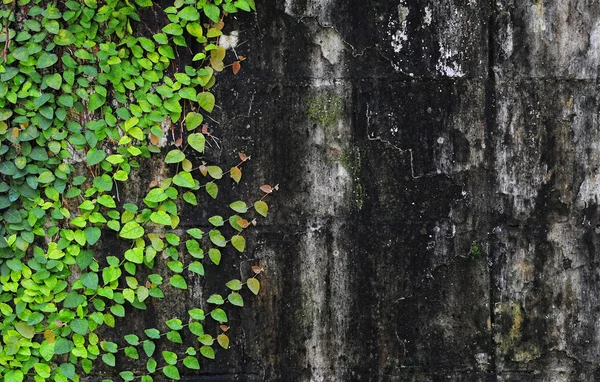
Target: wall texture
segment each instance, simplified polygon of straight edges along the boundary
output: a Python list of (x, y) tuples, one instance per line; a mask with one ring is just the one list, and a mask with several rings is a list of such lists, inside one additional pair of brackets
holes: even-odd
[[(234, 317), (231, 333), (232, 348), (188, 381), (589, 381), (600, 380), (600, 248), (598, 201), (600, 190), (600, 144), (598, 78), (600, 59), (600, 2), (593, 0), (494, 0), (260, 0), (257, 14), (241, 15), (229, 26), (238, 32), (237, 52), (248, 57), (239, 76), (221, 75), (216, 91), (224, 111), (216, 114), (215, 132), (223, 144), (215, 159), (233, 163), (239, 150), (252, 155), (241, 190), (250, 198), (263, 182), (280, 183), (281, 190), (272, 200), (271, 215), (249, 241), (250, 253), (238, 258), (231, 251), (227, 266), (239, 267), (245, 275), (250, 264), (261, 263), (266, 269), (261, 295)], [(167, 313), (185, 309), (185, 298), (206, 299), (201, 284), (188, 295), (170, 300)], [(189, 210), (188, 224), (210, 216)]]

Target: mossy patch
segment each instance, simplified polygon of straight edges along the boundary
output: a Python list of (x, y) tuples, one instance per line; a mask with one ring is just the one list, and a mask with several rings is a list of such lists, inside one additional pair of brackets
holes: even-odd
[(309, 98), (306, 103), (307, 107), (307, 113), (311, 121), (323, 127), (330, 127), (337, 121), (341, 119), (343, 111), (343, 98), (333, 93)]
[(497, 307), (499, 331), (494, 338), (498, 344), (498, 354), (516, 362), (528, 362), (538, 358), (540, 354), (540, 350), (535, 344), (528, 341), (523, 341), (524, 313), (520, 303), (516, 301), (509, 301)]

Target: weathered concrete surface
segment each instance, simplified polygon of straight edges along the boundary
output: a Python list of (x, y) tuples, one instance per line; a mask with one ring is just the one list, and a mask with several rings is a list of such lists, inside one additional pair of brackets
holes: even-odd
[[(232, 348), (187, 380), (379, 381), (600, 381), (599, 272), (600, 139), (597, 77), (600, 58), (600, 2), (588, 0), (537, 1), (431, 0), (290, 0), (271, 2), (262, 0), (257, 15), (239, 16), (233, 24), (243, 42), (236, 51), (248, 57), (239, 76), (222, 75), (217, 83), (218, 98), (224, 108), (214, 132), (224, 140), (220, 160), (233, 162), (239, 150), (253, 155), (241, 188), (249, 200), (262, 182), (281, 183), (281, 191), (272, 199), (271, 214), (249, 242), (250, 253), (238, 258), (232, 252), (222, 268), (237, 266), (244, 272), (250, 264), (260, 263), (267, 269), (260, 296), (232, 319)], [(185, 297), (198, 300), (203, 297), (203, 283)], [(186, 302), (180, 299), (167, 312), (184, 311)], [(189, 224), (199, 218), (198, 211), (189, 211)]]

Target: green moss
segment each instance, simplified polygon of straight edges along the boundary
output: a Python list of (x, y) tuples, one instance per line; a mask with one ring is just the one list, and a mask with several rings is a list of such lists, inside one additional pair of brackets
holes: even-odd
[(512, 359), (517, 362), (521, 362), (526, 363), (532, 361), (540, 356), (540, 352), (539, 348), (535, 345), (530, 343), (527, 343), (522, 346), (515, 348), (513, 354)]
[(343, 102), (342, 97), (330, 92), (329, 94), (310, 98), (307, 101), (307, 113), (311, 121), (323, 127), (328, 127), (332, 125), (342, 117), (343, 107)]
[(482, 251), (479, 243), (477, 242), (473, 242), (470, 249), (470, 254), (472, 259), (477, 259), (481, 257), (482, 255)]
[(497, 310), (499, 322), (504, 322), (496, 336), (496, 341), (498, 345), (499, 354), (503, 355), (516, 362), (528, 362), (540, 356), (540, 349), (533, 343), (527, 341), (523, 341), (523, 331), (524, 313), (520, 303), (516, 301), (508, 301), (500, 306)]

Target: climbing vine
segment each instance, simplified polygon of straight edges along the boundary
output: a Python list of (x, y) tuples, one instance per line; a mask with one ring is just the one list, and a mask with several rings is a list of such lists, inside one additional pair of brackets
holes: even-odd
[[(265, 198), (278, 187), (261, 186), (262, 196), (252, 205), (239, 200), (229, 204), (232, 217), (211, 216), (207, 233), (198, 228), (180, 229), (180, 210), (199, 207), (218, 197), (219, 183), (227, 177), (239, 184), (248, 156), (240, 154), (239, 164), (226, 171), (204, 159), (205, 148), (216, 141), (210, 134), (210, 114), (215, 106), (215, 97), (210, 91), (215, 83), (215, 74), (229, 67), (237, 74), (244, 58), (228, 51), (219, 43), (227, 14), (255, 10), (254, 0), (177, 0), (164, 9), (149, 0), (4, 0), (0, 16), (0, 302), (0, 377), (4, 382), (77, 380), (102, 364), (119, 368), (122, 380), (180, 379), (181, 368), (197, 370), (205, 359), (214, 359), (216, 347), (229, 348), (227, 306), (243, 306), (242, 288), (259, 294), (261, 267), (253, 266), (248, 280), (229, 280), (225, 296), (214, 294), (206, 301), (210, 309), (191, 308), (185, 317), (174, 317), (159, 328), (147, 328), (115, 342), (101, 338), (104, 327), (114, 327), (134, 308), (143, 310), (151, 300), (164, 298), (164, 289), (186, 290), (191, 279), (204, 276), (205, 267), (219, 265), (224, 247), (230, 246), (241, 253), (247, 247), (243, 233), (269, 212)], [(153, 158), (162, 158), (173, 176), (152, 180), (142, 200), (129, 200), (122, 191), (135, 178), (134, 171)], [(102, 254), (98, 245), (111, 231), (128, 245), (119, 256)], [(139, 16), (144, 12), (166, 20), (160, 30), (153, 30)], [(179, 71), (176, 65), (180, 52), (190, 55), (193, 64)], [(194, 346), (183, 347), (184, 339), (192, 337)], [(158, 352), (158, 339), (169, 346)], [(133, 369), (134, 359), (146, 366)]]

